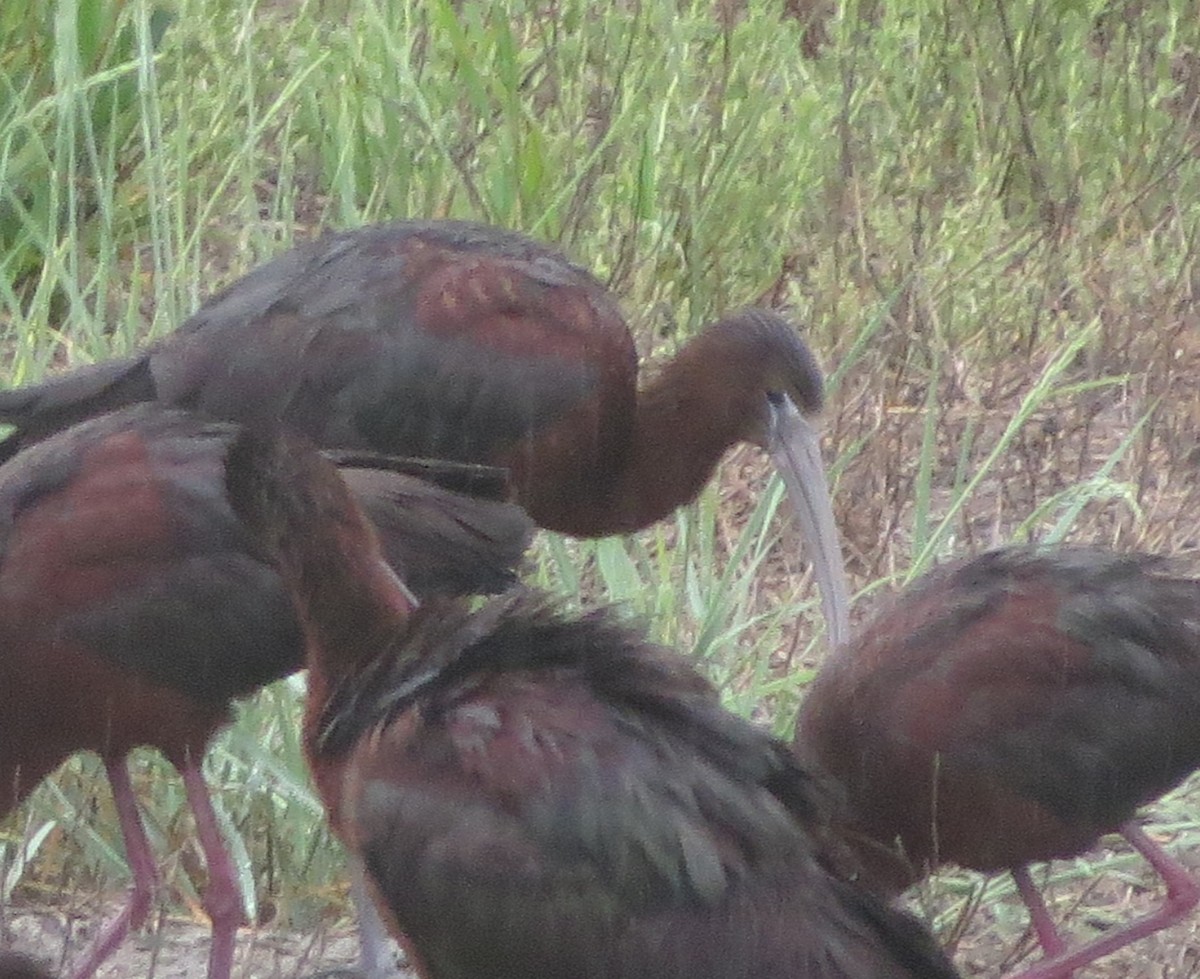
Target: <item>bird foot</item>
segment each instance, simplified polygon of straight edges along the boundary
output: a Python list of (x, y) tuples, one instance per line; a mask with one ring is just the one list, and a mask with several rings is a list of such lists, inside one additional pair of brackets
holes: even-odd
[(131, 930), (138, 928), (145, 921), (152, 903), (152, 889), (140, 887), (136, 882), (125, 905), (118, 915), (106, 925), (100, 935), (91, 945), (72, 973), (72, 979), (89, 979), (99, 967), (123, 942)]
[(222, 838), (216, 814), (199, 762), (188, 761), (180, 770), (196, 825), (197, 837), (205, 857), (209, 881), (204, 897), (204, 907), (211, 921), (212, 937), (209, 954), (208, 979), (230, 979), (238, 928), (246, 923), (244, 905), (235, 867)]
[(1021, 866), (1012, 869), (1011, 873), (1018, 891), (1030, 914), (1030, 922), (1047, 959), (1057, 957), (1067, 951), (1068, 946), (1059, 934), (1057, 929), (1040, 893), (1031, 878), (1027, 867)]
[(159, 884), (158, 869), (148, 843), (125, 760), (105, 762), (107, 773), (124, 840), (127, 860), (134, 881), (124, 908), (104, 929), (85, 954), (81, 962), (72, 973), (72, 979), (89, 979), (99, 967), (123, 942), (131, 930), (140, 927), (147, 917)]
[(1076, 949), (1051, 956), (1023, 971), (1011, 975), (1006, 979), (1071, 979), (1077, 970), (1132, 943), (1178, 922), (1200, 904), (1200, 885), (1182, 864), (1159, 846), (1135, 823), (1129, 822), (1120, 827), (1120, 833), (1153, 867), (1167, 884), (1168, 894), (1162, 905), (1155, 911)]

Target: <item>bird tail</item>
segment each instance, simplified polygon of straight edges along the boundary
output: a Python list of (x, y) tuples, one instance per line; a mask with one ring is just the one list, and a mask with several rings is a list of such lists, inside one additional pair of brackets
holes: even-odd
[(355, 469), (390, 472), (414, 478), (426, 484), (481, 500), (505, 502), (513, 497), (509, 471), (505, 468), (483, 464), (419, 457), (395, 456), (365, 450), (321, 449), (321, 454), (334, 463), (342, 470)]
[[(357, 533), (365, 546), (360, 519), (373, 523), (382, 557), (420, 600), (433, 595), (470, 595), (502, 591), (515, 581), (515, 572), (533, 535), (533, 524), (520, 507), (506, 501), (507, 472), (502, 469), (444, 461), (414, 460), (363, 451), (317, 450), (307, 439), (274, 426), (244, 428), (226, 451), (226, 489), (232, 508), (250, 531), (287, 564), (292, 557), (297, 569), (315, 563), (318, 538), (344, 541)], [(476, 479), (485, 491), (480, 495), (445, 489), (442, 482), (466, 488)], [(330, 557), (319, 571), (326, 580), (339, 563)], [(330, 463), (337, 463), (341, 487)], [(342, 527), (337, 527), (339, 510), (343, 514)]]
[(501, 591), (516, 583), (516, 571), (531, 540), (534, 525), (519, 506), (497, 498), (496, 483), (507, 484), (505, 471), (474, 467), (471, 474), (482, 479), (484, 493), (474, 493), (469, 483), (447, 489), (439, 477), (451, 477), (452, 471), (433, 473), (417, 469), (418, 476), (395, 471), (392, 458), (380, 457), (376, 466), (359, 454), (353, 467), (341, 467), (341, 475), (376, 528), (385, 557), (420, 599), (434, 594), (451, 595), (489, 594)]
[(0, 462), (6, 461), (27, 445), (88, 418), (134, 403), (155, 400), (156, 390), (148, 358), (145, 354), (83, 367), (36, 384), (0, 392), (0, 423), (11, 425), (17, 429), (0, 442)]

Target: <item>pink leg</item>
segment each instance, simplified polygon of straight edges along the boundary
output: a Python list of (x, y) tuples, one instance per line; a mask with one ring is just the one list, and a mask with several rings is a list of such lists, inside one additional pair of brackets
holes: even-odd
[(1068, 947), (1059, 934), (1039, 891), (1032, 881), (1027, 866), (1021, 866), (1012, 869), (1011, 873), (1020, 896), (1029, 911), (1031, 924), (1043, 949), (1045, 957), (1049, 958), (1059, 955)]
[(245, 922), (243, 902), (234, 866), (222, 838), (207, 786), (198, 761), (188, 761), (180, 770), (184, 782), (186, 794), (194, 816), (198, 839), (205, 858), (208, 874), (208, 884), (204, 897), (204, 907), (210, 918), (212, 931), (207, 979), (230, 979), (237, 928)]
[(1137, 824), (1130, 822), (1120, 827), (1120, 833), (1152, 866), (1167, 884), (1167, 897), (1158, 910), (1073, 951), (1045, 959), (1029, 969), (1014, 975), (1010, 979), (1070, 979), (1076, 970), (1131, 943), (1169, 926), (1184, 918), (1200, 901), (1200, 886), (1183, 865), (1151, 840)]
[(105, 763), (126, 851), (126, 857), (133, 879), (133, 885), (125, 907), (105, 929), (88, 950), (73, 974), (74, 979), (88, 979), (105, 960), (119, 947), (131, 930), (140, 927), (147, 917), (158, 882), (157, 866), (147, 838), (125, 760)]

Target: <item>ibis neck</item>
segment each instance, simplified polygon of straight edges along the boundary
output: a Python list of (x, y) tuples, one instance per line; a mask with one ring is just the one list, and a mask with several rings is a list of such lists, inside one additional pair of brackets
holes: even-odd
[(344, 750), (332, 753), (319, 747), (323, 719), (334, 695), (382, 655), (401, 648), (397, 641), (413, 608), (409, 595), (379, 555), (377, 547), (353, 539), (348, 542), (332, 542), (328, 548), (311, 547), (296, 577), (297, 605), (305, 637), (308, 684), (303, 730), (305, 747), (315, 784), (336, 832), (341, 833)]
[(309, 669), (332, 679), (355, 674), (377, 657), (403, 628), (413, 607), (409, 594), (379, 554), (377, 547), (356, 538), (349, 540), (314, 541), (306, 545), (302, 561), (286, 560), (297, 599), (297, 610), (304, 631)]
[(606, 481), (596, 481), (585, 496), (569, 502), (557, 526), (541, 525), (578, 536), (602, 536), (639, 530), (663, 518), (697, 497), (727, 450), (743, 439), (757, 408), (746, 388), (758, 380), (757, 371), (743, 372), (735, 359), (730, 363), (710, 332), (693, 339), (640, 390), (626, 465)]

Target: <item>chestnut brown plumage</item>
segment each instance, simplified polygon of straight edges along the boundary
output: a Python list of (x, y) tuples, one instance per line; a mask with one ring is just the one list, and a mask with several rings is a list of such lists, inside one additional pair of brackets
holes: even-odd
[(823, 380), (814, 358), (791, 324), (770, 310), (748, 309), (728, 316), (692, 338), (639, 392), (635, 344), (614, 298), (596, 279), (554, 249), (517, 233), (458, 221), (410, 221), (334, 233), (283, 254), (214, 296), (175, 332), (134, 357), (78, 370), (24, 389), (0, 393), (0, 420), (18, 426), (0, 454), (95, 412), (133, 401), (155, 400), (239, 422), (286, 425), (322, 445), (492, 464), (510, 468), (516, 498), (540, 526), (576, 535), (594, 536), (631, 531), (659, 519), (695, 497), (728, 447), (745, 440), (766, 449), (783, 475), (809, 545), (831, 638), (845, 640), (848, 598), (813, 419), (823, 403)]
[(528, 594), (508, 595), (473, 611), (445, 601), (416, 608), (378, 552), (374, 534), (331, 466), (294, 439), (272, 440), (244, 434), (228, 453), (229, 498), (238, 515), (278, 559), (305, 631), (310, 679), (304, 738), (317, 785), (336, 832), (364, 862), (378, 900), (424, 979), (511, 979), (546, 976), (610, 979), (764, 979), (951, 977), (956, 973), (921, 925), (838, 876), (823, 852), (822, 792), (782, 743), (721, 707), (715, 691), (683, 657), (650, 643), (603, 611), (573, 617)]
[[(205, 906), (214, 924), (209, 976), (228, 977), (236, 928), (241, 920), (241, 897), (199, 766), (209, 738), (227, 718), (231, 701), (301, 667), (303, 642), (289, 598), (272, 564), (231, 511), (225, 495), (225, 454), (239, 427), (147, 403), (84, 422), (20, 452), (0, 468), (0, 816), (8, 812), (70, 753), (96, 750), (106, 764), (134, 881), (128, 903), (76, 968), (77, 978), (92, 972), (147, 915), (157, 874), (124, 759), (132, 748), (145, 744), (161, 750), (182, 775), (209, 872)], [(386, 535), (388, 556), (428, 591), (495, 590), (512, 582), (511, 566), (522, 554), (532, 526), (516, 506), (458, 497), (388, 469), (368, 470), (365, 456), (344, 476)]]
[[(1009, 548), (953, 564), (925, 577), (826, 662), (810, 686), (799, 712), (795, 744), (800, 758), (838, 781), (846, 800), (847, 834), (862, 858), (866, 878), (889, 894), (915, 881), (942, 861), (985, 871), (1012, 870), (1047, 956), (1023, 976), (1062, 979), (1089, 962), (1175, 921), (1195, 907), (1200, 891), (1187, 870), (1149, 838), (1133, 821), (1137, 807), (1162, 795), (1200, 765), (1200, 582), (1171, 575), (1159, 559), (1088, 548)], [(1160, 911), (1072, 950), (1057, 933), (1025, 867), (1030, 862), (1078, 856), (1107, 832), (1120, 832), (1165, 878), (1169, 895)]]

